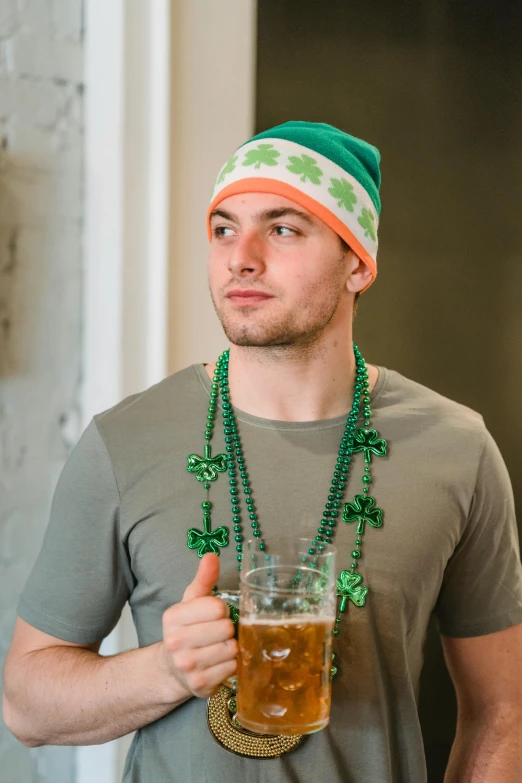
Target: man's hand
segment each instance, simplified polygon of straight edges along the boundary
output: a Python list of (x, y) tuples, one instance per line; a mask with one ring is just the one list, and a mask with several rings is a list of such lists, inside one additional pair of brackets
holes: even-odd
[(219, 575), (219, 561), (217, 555), (210, 553), (202, 557), (194, 581), (186, 588), (182, 601), (166, 610), (163, 616), (163, 651), (168, 668), (182, 686), (195, 696), (202, 698), (207, 698), (215, 693), (220, 684), (235, 673), (238, 648), (234, 635), (234, 626), (228, 615), (228, 609), (225, 603), (218, 598), (212, 596), (212, 588), (217, 582)]

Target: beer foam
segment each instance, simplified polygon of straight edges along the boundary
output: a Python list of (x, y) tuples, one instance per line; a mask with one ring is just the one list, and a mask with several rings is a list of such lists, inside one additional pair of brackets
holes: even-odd
[(239, 624), (242, 625), (283, 626), (291, 626), (317, 624), (335, 623), (335, 616), (323, 616), (303, 614), (298, 616), (292, 615), (293, 616), (276, 615), (272, 617), (260, 617), (255, 615), (245, 618), (244, 615), (240, 615)]

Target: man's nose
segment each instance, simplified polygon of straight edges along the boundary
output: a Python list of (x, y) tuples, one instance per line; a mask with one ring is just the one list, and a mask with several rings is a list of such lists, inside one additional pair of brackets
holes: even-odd
[(257, 275), (261, 274), (265, 267), (264, 244), (263, 240), (254, 231), (247, 231), (240, 235), (237, 241), (234, 245), (229, 257), (229, 268), (232, 273), (238, 276), (245, 275)]

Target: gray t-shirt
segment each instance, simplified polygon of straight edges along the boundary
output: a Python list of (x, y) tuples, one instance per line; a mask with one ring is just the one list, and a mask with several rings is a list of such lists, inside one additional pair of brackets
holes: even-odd
[[(429, 616), (435, 611), (442, 634), (460, 637), (488, 634), (522, 622), (522, 573), (511, 486), (501, 457), (479, 414), (391, 371), (381, 367), (372, 399), (373, 425), (388, 443), (388, 456), (374, 459), (372, 494), (384, 512), (382, 529), (367, 528), (359, 569), (370, 591), (364, 608), (349, 604), (334, 646), (339, 672), (334, 680), (330, 726), (306, 739), (297, 750), (279, 759), (261, 760), (238, 757), (218, 746), (207, 729), (205, 701), (195, 698), (136, 733), (126, 764), (124, 783), (215, 783), (316, 783), (317, 779), (335, 783), (423, 783), (427, 776), (416, 702)], [(160, 641), (163, 610), (179, 600), (198, 568), (197, 552), (187, 548), (187, 528), (202, 528), (203, 488), (186, 469), (188, 454), (202, 454), (210, 381), (203, 366), (195, 364), (94, 418), (67, 462), (58, 485), (42, 550), (19, 604), (19, 616), (42, 631), (74, 643), (91, 643), (105, 637), (116, 624), (125, 602), (129, 600), (141, 647)], [(266, 420), (235, 411), (265, 542), (273, 550), (289, 538), (315, 535), (324, 506), (346, 418), (293, 423)], [(224, 524), (232, 529), (227, 473), (212, 484), (213, 526)], [(339, 522), (336, 538), (340, 569), (350, 567), (356, 526)], [(238, 576), (234, 544), (221, 551), (220, 589), (236, 587)], [(364, 461), (362, 452), (354, 460), (345, 500), (360, 492)], [(224, 437), (217, 418), (212, 453), (224, 452)]]

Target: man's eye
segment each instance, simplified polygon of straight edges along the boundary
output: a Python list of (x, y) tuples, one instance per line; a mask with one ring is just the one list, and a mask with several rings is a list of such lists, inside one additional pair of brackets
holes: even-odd
[(226, 234), (223, 232), (229, 231), (233, 233), (232, 229), (228, 227), (219, 226), (215, 228), (214, 228), (212, 232), (213, 236), (218, 237), (223, 237), (230, 236), (230, 234)]
[[(284, 226), (276, 226), (275, 228), (276, 234), (277, 232), (279, 236), (285, 236), (294, 235), (298, 232), (294, 230)], [(282, 232), (289, 232), (288, 234), (280, 233)]]

